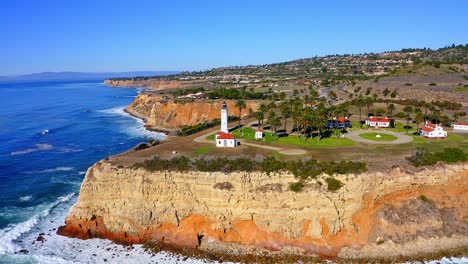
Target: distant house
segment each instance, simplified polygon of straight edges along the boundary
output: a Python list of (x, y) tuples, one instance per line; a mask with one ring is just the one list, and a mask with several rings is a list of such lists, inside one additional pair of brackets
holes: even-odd
[(352, 127), (351, 121), (346, 117), (341, 117), (337, 118), (333, 118), (333, 120), (328, 120), (327, 123), (327, 128), (344, 129)]
[(454, 130), (459, 130), (468, 131), (468, 122), (455, 122), (457, 123), (453, 123), (453, 126)]
[(437, 124), (431, 123), (433, 122), (426, 121), (426, 123), (422, 129), (421, 127), (419, 132), (421, 136), (432, 139), (439, 138), (446, 138), (447, 136), (447, 132), (443, 130), (443, 127)]
[(255, 133), (255, 138), (256, 140), (264, 138), (263, 137), (263, 131), (260, 129), (258, 129)]
[(377, 127), (375, 128), (384, 127), (390, 127), (391, 119), (390, 119), (386, 117), (380, 117), (370, 116), (365, 122), (365, 124), (371, 127)]

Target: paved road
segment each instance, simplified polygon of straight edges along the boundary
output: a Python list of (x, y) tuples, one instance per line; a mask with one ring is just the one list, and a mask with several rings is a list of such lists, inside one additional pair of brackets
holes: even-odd
[[(413, 137), (401, 133), (389, 131), (379, 130), (356, 130), (358, 131), (353, 131), (346, 134), (345, 133), (345, 137), (354, 141), (359, 142), (371, 144), (378, 144), (395, 145), (408, 143), (412, 141), (413, 141)], [(365, 139), (359, 136), (359, 135), (364, 133), (376, 133), (392, 135), (397, 137), (397, 139), (392, 141), (377, 141)]]

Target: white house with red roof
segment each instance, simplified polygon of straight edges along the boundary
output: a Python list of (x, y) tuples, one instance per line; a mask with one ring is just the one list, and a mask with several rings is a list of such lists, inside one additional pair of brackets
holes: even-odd
[(390, 125), (391, 119), (390, 119), (386, 117), (380, 117), (370, 116), (365, 122), (367, 126), (379, 128), (380, 127), (390, 127)]
[(228, 131), (228, 111), (226, 102), (223, 102), (221, 109), (221, 131), (217, 133), (215, 138), (216, 142), (216, 147), (235, 147), (239, 144), (238, 143), (234, 136)]
[(441, 138), (446, 138), (447, 136), (447, 132), (443, 130), (443, 128), (441, 125), (435, 124), (429, 121), (426, 121), (425, 125), (421, 128), (420, 129), (420, 135), (430, 139)]
[(455, 122), (457, 123), (453, 123), (453, 127), (455, 131), (456, 130), (468, 131), (468, 122)]
[(261, 129), (257, 129), (255, 133), (255, 139), (258, 140), (263, 138), (263, 131)]

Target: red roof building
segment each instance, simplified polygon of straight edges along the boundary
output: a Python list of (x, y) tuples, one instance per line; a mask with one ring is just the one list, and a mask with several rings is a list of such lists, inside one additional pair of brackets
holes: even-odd
[(390, 127), (390, 125), (391, 119), (390, 119), (386, 117), (378, 117), (370, 116), (366, 121), (366, 125), (373, 127)]

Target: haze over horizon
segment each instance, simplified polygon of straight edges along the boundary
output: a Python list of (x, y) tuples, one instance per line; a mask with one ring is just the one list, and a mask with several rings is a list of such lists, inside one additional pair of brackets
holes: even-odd
[(272, 1), (224, 3), (217, 1), (206, 1), (199, 3), (188, 1), (157, 2), (151, 1), (135, 1), (130, 4), (119, 1), (82, 1), (74, 3), (54, 0), (39, 1), (19, 1), (5, 2), (0, 12), (0, 27), (5, 40), (0, 45), (0, 75), (15, 75), (42, 72), (74, 71), (79, 72), (177, 71), (203, 70), (222, 66), (267, 64), (309, 57), (335, 54), (380, 52), (405, 48), (440, 48), (448, 45), (468, 43), (468, 32), (465, 19), (468, 15), (468, 2), (452, 0), (441, 2), (411, 1), (393, 1), (389, 3), (334, 1), (323, 3), (311, 3), (307, 1), (299, 1), (286, 4), (281, 1)]

